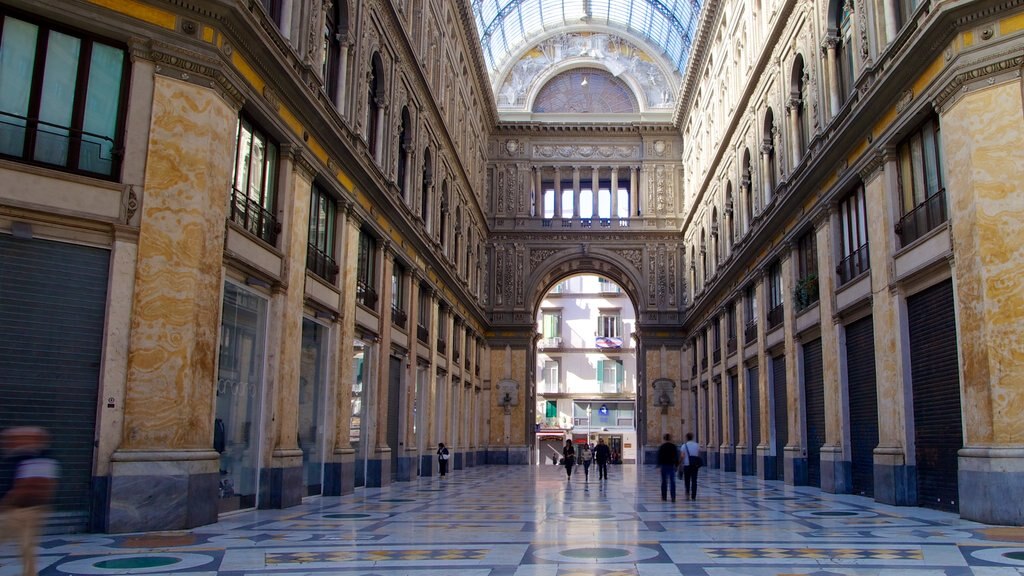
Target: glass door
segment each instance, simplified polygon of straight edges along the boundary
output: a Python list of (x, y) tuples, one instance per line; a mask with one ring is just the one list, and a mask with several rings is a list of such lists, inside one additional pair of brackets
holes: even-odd
[(303, 454), (303, 482), (307, 496), (322, 494), (325, 447), (327, 364), (329, 344), (329, 328), (308, 318), (303, 318), (302, 327), (302, 344), (300, 362), (298, 421), (298, 444)]
[(214, 429), (214, 447), (220, 454), (218, 511), (223, 512), (256, 507), (259, 489), (259, 458), (265, 351), (265, 338), (268, 300), (231, 283), (226, 283), (224, 292)]

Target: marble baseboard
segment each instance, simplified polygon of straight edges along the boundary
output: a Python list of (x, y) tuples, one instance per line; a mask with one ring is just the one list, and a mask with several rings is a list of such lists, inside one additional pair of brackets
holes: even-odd
[(365, 487), (382, 487), (391, 484), (391, 459), (389, 457), (385, 459), (371, 459), (367, 460)]
[(740, 471), (742, 476), (753, 476), (757, 475), (756, 462), (756, 454), (745, 453), (740, 455)]
[(259, 508), (278, 509), (288, 508), (300, 504), (305, 492), (302, 477), (302, 467), (275, 468), (264, 468), (260, 470), (260, 489)]
[(847, 494), (852, 492), (852, 462), (843, 460), (829, 460), (824, 452), (821, 462), (821, 491), (838, 494)]
[(1021, 480), (1024, 475), (1024, 457), (992, 457), (991, 456), (970, 457), (960, 456), (958, 476), (959, 494), (959, 511), (962, 518), (990, 524), (1024, 526), (1024, 484)]
[(476, 453), (476, 466), (482, 466), (487, 464), (487, 454), (485, 450), (478, 450)]
[(452, 457), (453, 465), (453, 470), (460, 470), (464, 469), (464, 454), (461, 452), (455, 452)]
[(396, 463), (395, 480), (399, 482), (407, 482), (412, 480), (416, 475), (416, 460), (414, 456), (409, 456), (407, 457), (401, 457), (397, 458)]
[(808, 485), (808, 458), (801, 456), (795, 456), (788, 451), (784, 456), (784, 480), (787, 485), (802, 486)]
[(329, 462), (325, 464), (323, 492), (323, 496), (338, 496), (346, 494), (350, 494), (354, 492), (354, 472), (352, 462)]
[(723, 454), (723, 470), (727, 472), (736, 472), (736, 457), (735, 453), (729, 452)]
[(435, 455), (432, 454), (428, 455), (420, 455), (420, 476), (425, 477), (432, 477), (435, 473), (436, 460)]
[(530, 449), (526, 447), (518, 446), (505, 448), (505, 447), (487, 449), (486, 458), (488, 464), (505, 465), (529, 465)]
[(108, 531), (110, 500), (110, 478), (106, 476), (96, 476), (91, 479), (90, 497), (91, 495), (91, 511), (88, 528), (90, 532), (99, 533)]
[(911, 505), (917, 505), (918, 500), (916, 466), (883, 464), (876, 461), (874, 469), (874, 484), (875, 500), (886, 504), (902, 506)]
[(188, 529), (213, 523), (217, 521), (217, 494), (219, 478), (217, 473), (199, 473), (201, 474), (115, 476), (109, 479), (110, 493), (109, 506), (107, 514), (107, 533), (117, 533)]
[(759, 464), (757, 468), (757, 475), (760, 480), (778, 480), (778, 469), (776, 456), (765, 453), (759, 453), (758, 456)]

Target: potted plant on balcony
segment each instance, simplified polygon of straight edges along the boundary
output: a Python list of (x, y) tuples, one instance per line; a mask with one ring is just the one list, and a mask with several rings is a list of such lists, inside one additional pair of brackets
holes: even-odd
[(794, 291), (794, 301), (798, 310), (802, 310), (818, 300), (819, 295), (818, 278), (817, 274), (812, 272), (803, 278), (797, 281)]

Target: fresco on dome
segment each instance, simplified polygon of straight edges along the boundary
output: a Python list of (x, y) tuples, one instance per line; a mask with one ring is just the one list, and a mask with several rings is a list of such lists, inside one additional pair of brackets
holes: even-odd
[(552, 69), (570, 62), (600, 66), (606, 69), (615, 77), (629, 79), (632, 85), (642, 92), (636, 96), (650, 110), (672, 110), (675, 105), (675, 88), (672, 82), (647, 54), (628, 41), (614, 34), (575, 32), (562, 34), (546, 39), (525, 53), (511, 68), (504, 78), (497, 93), (497, 103), (500, 110), (526, 109), (528, 96), (540, 79), (545, 78)]

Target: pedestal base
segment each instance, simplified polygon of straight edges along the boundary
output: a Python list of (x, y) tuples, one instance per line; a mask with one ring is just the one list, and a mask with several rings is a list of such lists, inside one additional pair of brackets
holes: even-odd
[(958, 479), (960, 503), (959, 510), (962, 518), (985, 523), (1020, 526), (1024, 525), (1024, 477), (1024, 448), (965, 448), (959, 451), (959, 465)]
[(104, 532), (116, 533), (188, 529), (216, 522), (220, 455), (212, 450), (192, 450), (188, 451), (118, 451), (113, 454), (109, 481), (109, 505), (105, 518)]

